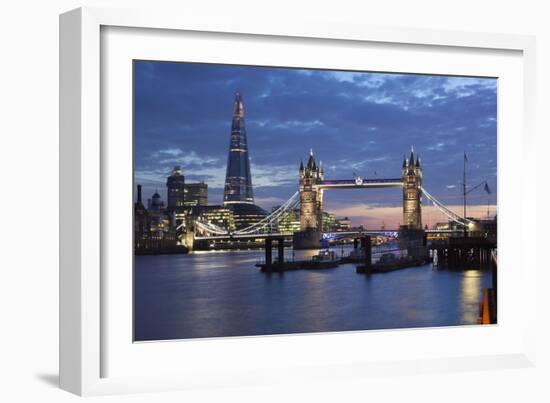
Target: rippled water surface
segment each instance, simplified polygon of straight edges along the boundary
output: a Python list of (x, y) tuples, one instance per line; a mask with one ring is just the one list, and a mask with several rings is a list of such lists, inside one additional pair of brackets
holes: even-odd
[[(207, 337), (357, 330), (476, 324), (483, 288), (492, 286), (489, 272), (472, 270), (461, 272), (435, 270), (429, 265), (369, 276), (356, 274), (354, 264), (342, 265), (335, 269), (294, 271), (281, 274), (266, 275), (253, 265), (263, 256), (261, 251), (197, 252), (185, 255), (135, 256), (135, 339), (139, 341)], [(297, 259), (303, 254), (311, 252), (297, 252)]]

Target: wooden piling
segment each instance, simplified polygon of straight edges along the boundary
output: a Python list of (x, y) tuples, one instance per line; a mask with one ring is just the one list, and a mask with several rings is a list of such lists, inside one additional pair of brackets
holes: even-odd
[(266, 238), (265, 241), (265, 265), (266, 269), (270, 270), (272, 266), (272, 238)]
[(281, 266), (284, 264), (284, 237), (283, 239), (282, 237), (278, 239), (278, 265)]
[(372, 266), (372, 254), (371, 237), (369, 236), (365, 236), (362, 240), (362, 244), (364, 244), (365, 256), (365, 265), (367, 270), (370, 270)]

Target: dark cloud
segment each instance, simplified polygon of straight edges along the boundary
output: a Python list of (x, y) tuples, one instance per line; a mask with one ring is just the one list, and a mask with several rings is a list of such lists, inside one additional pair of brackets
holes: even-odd
[[(470, 160), (468, 176), (472, 184), (486, 180), (494, 191), (488, 201), (496, 203), (496, 79), (373, 73), (362, 73), (181, 63), (135, 62), (135, 148), (136, 180), (143, 182), (147, 187), (163, 189), (166, 175), (172, 165), (180, 163), (190, 180), (203, 180), (209, 183), (211, 203), (220, 202), (227, 154), (233, 100), (236, 90), (243, 94), (255, 193), (259, 200), (266, 200), (264, 207), (276, 200), (284, 200), (297, 189), (297, 167), (312, 147), (327, 167), (326, 177), (349, 178), (355, 172), (364, 176), (399, 177), (403, 153), (413, 145), (422, 157), (426, 188), (444, 203), (458, 204), (464, 150)], [(338, 207), (348, 203), (368, 203), (395, 207), (400, 204), (400, 196), (394, 189), (369, 192), (336, 192), (327, 195), (327, 205)], [(475, 191), (470, 197), (472, 204), (487, 204), (487, 195)], [(275, 186), (269, 186), (269, 178), (274, 178)]]

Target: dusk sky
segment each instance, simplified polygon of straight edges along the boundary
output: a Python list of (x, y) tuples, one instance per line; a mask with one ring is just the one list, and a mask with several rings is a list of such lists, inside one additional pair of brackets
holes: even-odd
[[(403, 153), (410, 154), (411, 144), (420, 156), (424, 174), (424, 188), (457, 213), (462, 214), (462, 180), (464, 151), (468, 155), (467, 181), (472, 187), (486, 180), (492, 192), (489, 196), (482, 187), (469, 194), (469, 216), (486, 217), (488, 201), (491, 215), (496, 214), (497, 178), (497, 79), (356, 72), (138, 61), (134, 69), (135, 99), (135, 183), (144, 185), (144, 199), (150, 198), (156, 188), (166, 201), (166, 178), (174, 165), (181, 165), (187, 182), (205, 181), (209, 186), (209, 204), (221, 204), (224, 184), (235, 92), (240, 92), (243, 98), (255, 202), (268, 211), (287, 200), (298, 188), (298, 170), (301, 160), (307, 161), (310, 149), (325, 166), (325, 179), (352, 179), (354, 174), (368, 178), (400, 178)], [(396, 227), (402, 221), (402, 191), (398, 189), (325, 191), (325, 211), (350, 217), (355, 225)], [(423, 222), (429, 225), (446, 219), (423, 198)]]

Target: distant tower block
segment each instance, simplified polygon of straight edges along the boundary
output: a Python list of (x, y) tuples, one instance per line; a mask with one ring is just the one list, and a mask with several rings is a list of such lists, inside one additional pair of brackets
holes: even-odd
[(184, 206), (185, 190), (185, 179), (180, 166), (175, 166), (172, 171), (170, 176), (167, 179), (166, 185), (167, 187), (167, 206), (170, 211), (178, 211)]
[(234, 108), (231, 131), (231, 135), (225, 184), (224, 191), (224, 205), (235, 203), (246, 203), (253, 204), (254, 202), (247, 141), (244, 117), (244, 109), (242, 99), (240, 94), (236, 93), (234, 104)]
[(421, 202), (422, 170), (419, 157), (417, 156), (415, 161), (414, 151), (412, 147), (409, 159), (404, 156), (402, 168), (403, 190), (403, 224), (407, 226), (410, 229), (422, 229), (421, 210)]
[(302, 231), (309, 230), (320, 230), (323, 205), (323, 197), (322, 190), (318, 190), (313, 188), (319, 181), (323, 180), (323, 172), (322, 165), (317, 166), (312, 150), (305, 168), (301, 162), (299, 173), (300, 195), (300, 228)]

